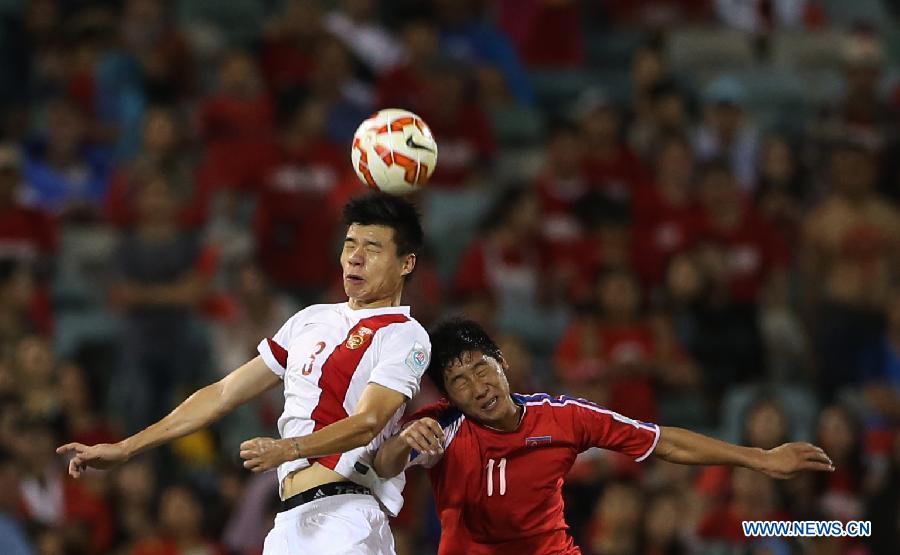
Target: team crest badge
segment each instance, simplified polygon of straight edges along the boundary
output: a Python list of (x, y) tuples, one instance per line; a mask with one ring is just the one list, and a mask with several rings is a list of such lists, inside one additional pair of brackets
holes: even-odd
[(372, 330), (364, 326), (359, 328), (352, 334), (348, 338), (346, 342), (346, 348), (353, 350), (357, 349), (363, 345), (368, 337), (374, 334)]

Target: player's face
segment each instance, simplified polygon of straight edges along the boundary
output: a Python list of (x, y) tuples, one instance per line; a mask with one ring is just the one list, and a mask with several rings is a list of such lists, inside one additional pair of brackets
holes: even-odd
[(492, 425), (507, 421), (517, 414), (517, 409), (510, 396), (509, 384), (505, 375), (507, 364), (503, 358), (499, 361), (480, 352), (468, 352), (463, 355), (462, 359), (444, 370), (444, 380), (449, 400), (469, 418), (481, 423)]
[(415, 264), (415, 255), (398, 256), (393, 236), (395, 231), (388, 226), (351, 224), (347, 231), (340, 260), (343, 272), (343, 285), (352, 307), (357, 308), (389, 306), (399, 299), (404, 277), (411, 272)]

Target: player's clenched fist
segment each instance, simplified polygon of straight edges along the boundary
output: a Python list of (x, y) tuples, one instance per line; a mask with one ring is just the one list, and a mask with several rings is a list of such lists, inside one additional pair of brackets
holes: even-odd
[(245, 441), (240, 445), (240, 456), (244, 461), (243, 466), (255, 473), (263, 472), (277, 467), (281, 464), (301, 457), (295, 438), (277, 439), (261, 437)]
[(417, 451), (434, 455), (441, 453), (443, 451), (444, 437), (443, 431), (439, 423), (433, 419), (426, 417), (412, 422), (401, 431), (400, 436), (411, 447)]

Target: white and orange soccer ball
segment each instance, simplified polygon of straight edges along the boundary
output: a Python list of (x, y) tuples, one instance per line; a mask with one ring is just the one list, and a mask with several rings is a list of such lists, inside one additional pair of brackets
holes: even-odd
[(361, 123), (354, 135), (351, 151), (352, 166), (360, 179), (370, 187), (390, 194), (404, 195), (418, 190), (425, 185), (435, 170), (437, 159), (437, 145), (429, 128), (422, 118), (411, 112), (400, 109), (383, 109)]

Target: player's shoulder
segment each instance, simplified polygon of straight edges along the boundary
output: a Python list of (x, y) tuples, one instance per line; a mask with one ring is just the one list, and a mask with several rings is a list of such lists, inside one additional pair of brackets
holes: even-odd
[(558, 412), (567, 412), (575, 410), (584, 409), (599, 412), (606, 412), (609, 410), (589, 400), (581, 398), (565, 395), (553, 395), (546, 393), (537, 393), (523, 394), (517, 393), (512, 395), (516, 402), (530, 408), (528, 410), (547, 412), (553, 413)]
[(459, 425), (464, 419), (463, 413), (459, 409), (455, 407), (445, 398), (441, 399), (414, 412), (404, 418), (404, 422), (409, 422), (424, 418), (431, 418), (435, 420), (445, 429)]
[(313, 304), (303, 308), (294, 313), (290, 320), (299, 321), (326, 317), (330, 314), (339, 314), (339, 304)]
[(406, 315), (406, 319), (385, 327), (381, 332), (380, 336), (383, 342), (385, 340), (400, 341), (414, 343), (418, 343), (424, 347), (430, 349), (430, 340), (427, 332), (423, 326), (415, 319), (412, 316)]

